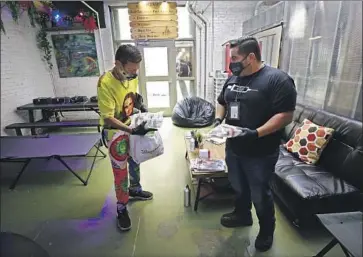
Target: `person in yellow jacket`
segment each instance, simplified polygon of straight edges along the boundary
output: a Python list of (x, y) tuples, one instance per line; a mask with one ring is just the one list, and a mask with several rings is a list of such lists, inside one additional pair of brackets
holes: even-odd
[[(134, 46), (129, 44), (120, 46), (117, 51), (115, 57), (115, 66), (112, 70), (105, 73), (99, 79), (97, 88), (98, 104), (101, 118), (100, 122), (103, 127), (103, 136), (108, 146), (114, 177), (115, 189), (117, 201), (117, 223), (119, 228), (123, 231), (128, 231), (131, 227), (131, 223), (127, 209), (127, 204), (130, 197), (141, 200), (149, 200), (153, 197), (152, 193), (142, 190), (140, 183), (140, 168), (129, 155), (129, 135), (144, 135), (152, 130), (144, 128), (144, 123), (134, 128), (130, 128), (131, 121), (130, 117), (136, 108), (143, 112), (147, 111), (146, 107), (139, 101), (140, 97), (137, 93), (138, 81), (137, 74), (142, 57), (138, 49)], [(130, 174), (130, 186), (129, 183), (129, 172)]]

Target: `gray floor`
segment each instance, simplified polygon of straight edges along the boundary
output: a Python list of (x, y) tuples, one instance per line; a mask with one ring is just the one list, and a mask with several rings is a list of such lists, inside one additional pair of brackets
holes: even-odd
[[(165, 154), (141, 165), (142, 181), (144, 188), (154, 193), (154, 200), (146, 202), (135, 202), (130, 204), (130, 212), (133, 224), (132, 231), (123, 234), (117, 230), (115, 220), (115, 197), (113, 193), (113, 185), (111, 169), (108, 158), (97, 162), (89, 184), (86, 188), (55, 161), (46, 162), (42, 161), (34, 162), (23, 176), (15, 191), (9, 191), (8, 187), (17, 171), (17, 164), (2, 166), (1, 207), (1, 230), (22, 234), (34, 240), (50, 253), (51, 257), (82, 256), (94, 257), (133, 256), (137, 257), (190, 256), (196, 257), (219, 256), (264, 256), (295, 257), (312, 256), (331, 240), (330, 235), (319, 227), (311, 231), (300, 232), (288, 221), (277, 205), (277, 227), (274, 244), (271, 250), (263, 254), (255, 252), (253, 245), (258, 229), (258, 223), (255, 215), (255, 224), (251, 228), (226, 229), (219, 224), (220, 215), (232, 209), (232, 199), (222, 200), (214, 199), (202, 201), (198, 213), (189, 208), (183, 208), (183, 187), (191, 183), (184, 157), (185, 148), (183, 138), (185, 130), (172, 126), (170, 119), (166, 119), (161, 132), (164, 140)], [(344, 256), (338, 246), (325, 256)], [(81, 160), (71, 160), (71, 165), (84, 165)], [(80, 176), (85, 176), (86, 172), (80, 172)]]

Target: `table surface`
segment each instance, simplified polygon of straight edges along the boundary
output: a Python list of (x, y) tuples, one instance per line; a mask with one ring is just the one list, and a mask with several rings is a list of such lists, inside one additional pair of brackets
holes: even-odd
[(348, 212), (346, 213), (320, 214), (317, 214), (317, 216), (326, 229), (355, 257), (362, 257), (362, 220), (363, 216), (362, 212)]
[[(209, 149), (210, 151), (210, 155), (211, 159), (218, 159), (225, 160), (225, 144), (216, 145), (208, 141), (205, 141), (203, 147), (205, 149)], [(227, 177), (227, 167), (225, 171), (217, 172), (207, 172), (203, 173), (202, 171), (196, 172), (190, 169), (191, 171), (192, 178), (205, 177)], [(189, 141), (189, 139), (185, 137), (185, 142), (187, 151), (188, 159), (190, 160), (195, 159), (199, 156), (197, 151), (193, 152), (189, 151), (188, 147)], [(190, 166), (190, 162), (188, 162), (189, 167)]]
[(49, 104), (35, 105), (32, 103), (17, 107), (17, 110), (27, 110), (46, 109), (61, 109), (66, 110), (64, 109), (69, 109), (90, 108), (98, 108), (98, 103), (96, 102), (91, 102), (87, 101), (89, 102), (79, 103), (71, 103), (53, 104)]
[(68, 157), (73, 156), (86, 156), (89, 152), (96, 144), (100, 140), (101, 136), (99, 133), (86, 133), (82, 134), (71, 134), (53, 135), (38, 137), (31, 136), (17, 137), (0, 137), (1, 153), (1, 159), (20, 159), (43, 158), (54, 156)]

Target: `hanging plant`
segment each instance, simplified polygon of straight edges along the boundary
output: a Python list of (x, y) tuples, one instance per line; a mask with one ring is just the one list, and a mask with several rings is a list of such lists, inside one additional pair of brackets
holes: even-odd
[[(49, 12), (49, 8), (42, 6), (47, 10), (47, 12), (39, 11), (39, 9), (36, 9), (35, 15), (35, 19), (36, 23), (40, 26), (40, 30), (38, 32), (36, 37), (37, 41), (37, 45), (40, 50), (44, 52), (43, 59), (46, 63), (47, 62), (49, 69), (52, 70), (53, 66), (52, 61), (51, 63), (52, 51), (52, 47), (48, 39), (47, 33), (46, 28), (47, 30), (47, 24), (51, 19), (51, 15)], [(43, 6), (46, 3), (42, 1)]]
[(31, 1), (28, 6), (27, 4), (27, 11), (31, 26), (34, 27), (36, 26), (36, 11), (33, 3)]
[(52, 70), (53, 66), (52, 61), (51, 63), (52, 51), (52, 47), (48, 39), (47, 35), (46, 28), (42, 26), (40, 30), (38, 32), (36, 38), (37, 38), (37, 42), (38, 48), (44, 52), (43, 60), (47, 62), (49, 69)]
[(15, 1), (6, 1), (5, 3), (7, 7), (8, 7), (11, 12), (12, 17), (14, 22), (17, 23), (18, 23), (19, 18), (21, 13), (20, 12), (21, 10), (19, 2)]
[(2, 21), (0, 17), (0, 29), (5, 35), (6, 33), (6, 32)]
[[(22, 13), (22, 12), (27, 11), (29, 18), (31, 26), (35, 28), (37, 23), (40, 28), (36, 36), (37, 45), (40, 50), (44, 52), (43, 59), (48, 65), (49, 69), (53, 69), (53, 65), (51, 61), (52, 53), (52, 47), (48, 39), (46, 30), (47, 26), (46, 27), (47, 22), (51, 20), (51, 15), (53, 7), (52, 3), (48, 1), (7, 1), (1, 7), (7, 6), (11, 13), (14, 22), (17, 24)], [(0, 16), (0, 29), (5, 35), (5, 30), (3, 22)]]

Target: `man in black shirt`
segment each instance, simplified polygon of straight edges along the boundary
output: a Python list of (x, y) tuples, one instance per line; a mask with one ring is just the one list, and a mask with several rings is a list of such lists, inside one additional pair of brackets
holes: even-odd
[(279, 155), (279, 147), (282, 129), (291, 122), (296, 103), (296, 91), (293, 79), (285, 73), (279, 70), (263, 64), (261, 60), (261, 54), (258, 42), (255, 38), (249, 37), (231, 41), (231, 60), (230, 69), (233, 74), (226, 82), (218, 98), (215, 126), (219, 126), (225, 118), (227, 124), (243, 128), (243, 133), (238, 137), (227, 139), (226, 146), (226, 158), (229, 180), (237, 196), (234, 211), (222, 216), (221, 224), (227, 227), (250, 226), (252, 222), (251, 210), (253, 202), (260, 225), (260, 230), (255, 242), (256, 250), (267, 251), (272, 245), (275, 226), (275, 214), (273, 200), (269, 182)]

